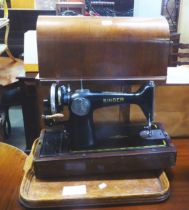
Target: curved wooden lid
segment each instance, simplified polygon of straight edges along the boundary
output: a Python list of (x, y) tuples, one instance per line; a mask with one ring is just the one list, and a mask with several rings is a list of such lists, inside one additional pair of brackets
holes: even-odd
[(169, 27), (167, 22), (164, 17), (156, 18), (110, 17), (82, 17), (40, 16), (37, 23), (38, 50), (39, 58), (39, 69), (41, 78), (70, 79), (127, 79), (138, 78), (145, 79), (149, 77), (153, 77), (159, 79), (165, 76), (167, 66), (169, 50)]

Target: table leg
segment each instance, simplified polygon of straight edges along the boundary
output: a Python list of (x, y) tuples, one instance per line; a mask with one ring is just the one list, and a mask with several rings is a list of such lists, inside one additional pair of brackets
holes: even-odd
[(26, 152), (29, 152), (35, 139), (39, 137), (40, 131), (41, 130), (40, 121), (39, 107), (38, 103), (37, 84), (36, 80), (31, 80), (33, 81), (22, 81), (21, 87), (23, 92), (22, 107), (23, 116), (25, 133), (26, 141)]

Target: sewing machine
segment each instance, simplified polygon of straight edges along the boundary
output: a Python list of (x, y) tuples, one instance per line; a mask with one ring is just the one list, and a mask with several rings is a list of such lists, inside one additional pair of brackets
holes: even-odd
[[(155, 83), (159, 84), (165, 82), (170, 42), (169, 37), (169, 28), (166, 20), (162, 18), (147, 19), (143, 18), (77, 17), (61, 17), (39, 17), (37, 25), (38, 52), (39, 62), (39, 80), (42, 87), (48, 88), (43, 98), (43, 109), (42, 118), (46, 127), (41, 131), (39, 139), (35, 142), (30, 157), (32, 165), (26, 173), (21, 189), (21, 202), (32, 207), (72, 207), (76, 204), (79, 206), (104, 205), (145, 202), (158, 202), (166, 199), (169, 195), (169, 182), (163, 170), (175, 166), (176, 156), (176, 150), (168, 134), (160, 123), (154, 121), (154, 95)], [(118, 108), (121, 117), (125, 116), (123, 108), (129, 113), (128, 108), (134, 104), (138, 106), (145, 117), (144, 121), (132, 122), (127, 119), (114, 120), (113, 116), (109, 108)], [(95, 113), (101, 111), (100, 117), (105, 119), (101, 121), (96, 120)], [(137, 90), (133, 90), (133, 84), (140, 86)], [(107, 120), (110, 114), (113, 118)]]
[[(97, 175), (116, 173), (124, 173), (130, 171), (156, 169), (164, 169), (175, 165), (176, 155), (175, 147), (172, 144), (169, 136), (160, 124), (153, 121), (154, 109), (154, 89), (155, 85), (153, 81), (148, 81), (137, 92), (92, 92), (88, 89), (82, 88), (72, 91), (70, 86), (60, 85), (53, 83), (50, 89), (50, 94), (49, 99), (44, 99), (44, 107), (45, 113), (43, 117), (45, 124), (52, 128), (43, 130), (40, 139), (34, 158), (34, 167), (36, 176), (40, 178), (52, 178), (59, 177)], [(140, 107), (146, 118), (146, 123), (131, 124), (123, 123), (110, 123), (110, 122), (95, 124), (93, 120), (93, 112), (97, 109), (104, 107), (120, 105), (130, 105), (135, 104)], [(69, 119), (64, 122), (64, 109), (66, 106), (69, 111)], [(59, 128), (55, 128), (57, 124)]]

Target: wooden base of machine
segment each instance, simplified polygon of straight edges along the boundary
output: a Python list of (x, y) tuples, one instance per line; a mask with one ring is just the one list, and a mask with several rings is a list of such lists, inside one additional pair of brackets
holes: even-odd
[[(165, 169), (174, 166), (176, 161), (176, 150), (169, 137), (160, 124), (156, 124), (153, 129), (154, 135), (158, 137), (157, 139), (145, 139), (141, 137), (144, 126), (132, 126), (132, 128), (124, 127), (124, 131), (128, 128), (127, 132), (131, 135), (128, 137), (119, 131), (106, 138), (99, 141), (100, 146), (98, 145), (92, 148), (85, 150), (80, 150), (76, 151), (68, 149), (68, 145), (65, 140), (61, 140), (60, 136), (63, 136), (63, 131), (57, 130), (50, 131), (45, 129), (42, 133), (34, 153), (34, 169), (36, 177), (44, 179), (45, 178), (80, 177), (100, 176), (108, 174), (119, 174), (136, 171), (150, 170)], [(121, 134), (124, 138), (120, 138)], [(113, 139), (114, 136), (117, 139)], [(110, 128), (109, 130), (114, 130)]]
[(20, 189), (20, 201), (23, 206), (30, 208), (65, 207), (78, 207), (101, 206), (119, 205), (143, 203), (161, 202), (168, 198), (170, 190), (169, 182), (165, 173), (161, 171), (157, 171), (135, 172), (117, 176), (105, 176), (100, 178), (94, 177), (89, 178), (71, 179), (70, 178), (62, 179), (44, 180), (36, 178), (33, 168), (33, 151), (28, 158), (24, 167), (25, 173)]

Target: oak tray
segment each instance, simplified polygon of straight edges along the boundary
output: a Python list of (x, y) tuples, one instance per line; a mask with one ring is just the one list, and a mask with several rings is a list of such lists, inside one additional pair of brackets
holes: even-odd
[[(152, 171), (136, 173), (128, 173), (123, 176), (102, 177), (97, 179), (95, 177), (88, 179), (64, 179), (44, 180), (36, 178), (33, 168), (33, 150), (27, 159), (24, 168), (25, 174), (22, 181), (20, 189), (20, 203), (27, 208), (42, 208), (53, 207), (51, 208), (60, 207), (79, 207), (112, 205), (145, 203), (160, 202), (168, 198), (170, 191), (170, 185), (165, 172), (157, 171)], [(34, 151), (38, 140), (34, 144), (33, 149)]]

